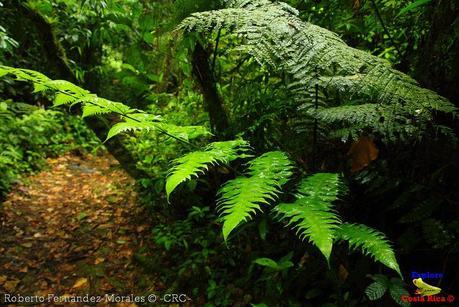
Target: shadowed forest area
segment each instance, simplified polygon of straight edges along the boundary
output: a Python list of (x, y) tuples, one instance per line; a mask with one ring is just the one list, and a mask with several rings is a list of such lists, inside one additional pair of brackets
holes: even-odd
[(455, 306), (459, 299), (459, 194), (458, 115), (459, 93), (459, 2), (452, 0), (123, 0), (0, 0), (0, 306), (323, 306), (406, 306), (424, 304)]

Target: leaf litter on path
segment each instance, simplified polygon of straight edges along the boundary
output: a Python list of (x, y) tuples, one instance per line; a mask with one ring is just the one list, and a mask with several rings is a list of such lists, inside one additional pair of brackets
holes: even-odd
[(132, 260), (133, 254), (145, 244), (149, 228), (144, 208), (137, 205), (133, 179), (124, 172), (113, 157), (107, 154), (100, 156), (88, 155), (84, 157), (68, 154), (60, 157), (48, 159), (48, 169), (30, 177), (26, 184), (19, 184), (11, 191), (3, 205), (3, 210), (0, 215), (0, 293), (46, 296), (51, 293), (56, 296), (122, 294), (140, 294), (160, 290), (155, 276), (145, 273)]

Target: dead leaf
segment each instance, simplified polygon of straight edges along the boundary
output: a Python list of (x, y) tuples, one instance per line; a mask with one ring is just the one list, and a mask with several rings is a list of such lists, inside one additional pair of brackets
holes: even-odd
[(339, 278), (343, 283), (346, 280), (349, 274), (349, 273), (345, 267), (341, 264), (340, 263), (338, 274)]
[(100, 257), (99, 257), (97, 258), (96, 258), (94, 263), (96, 264), (96, 265), (101, 263), (105, 261), (105, 259)]
[(361, 136), (357, 141), (352, 144), (347, 154), (351, 159), (352, 163), (351, 170), (353, 172), (357, 172), (363, 169), (369, 165), (371, 161), (377, 159), (379, 151), (375, 144), (373, 139), (368, 136)]
[(3, 275), (0, 275), (0, 285), (3, 285), (4, 283), (7, 279), (7, 277)]
[(82, 288), (80, 287), (85, 287), (88, 283), (88, 279), (86, 278), (79, 278), (74, 284), (72, 287), (73, 289)]
[(16, 288), (20, 281), (18, 280), (11, 280), (4, 283), (3, 286), (7, 291), (11, 293), (15, 291)]
[(361, 0), (354, 0), (353, 3), (353, 8), (355, 12), (358, 12), (361, 7)]

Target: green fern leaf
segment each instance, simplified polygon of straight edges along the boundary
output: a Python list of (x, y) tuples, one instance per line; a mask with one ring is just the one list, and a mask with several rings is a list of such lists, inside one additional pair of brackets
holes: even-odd
[(198, 176), (206, 171), (210, 165), (226, 164), (238, 158), (248, 157), (245, 153), (248, 149), (248, 142), (241, 140), (231, 140), (233, 141), (216, 142), (209, 144), (204, 151), (197, 151), (189, 153), (175, 160), (174, 159), (174, 164), (169, 173), (166, 183), (166, 190), (167, 198), (169, 201), (170, 194), (183, 182)]
[(184, 141), (203, 135), (208, 135), (210, 134), (205, 127), (199, 126), (192, 126), (182, 127), (171, 124), (163, 123), (159, 123), (162, 117), (139, 111), (121, 103), (102, 98), (72, 83), (65, 80), (52, 80), (40, 73), (32, 70), (16, 68), (0, 65), (0, 77), (9, 74), (14, 75), (17, 80), (33, 82), (35, 92), (48, 92), (55, 93), (54, 106), (81, 103), (83, 110), (83, 117), (101, 114), (115, 113), (119, 115), (124, 121), (113, 126), (107, 136), (107, 140), (125, 131), (142, 130), (151, 130), (155, 129), (159, 132), (173, 136)]
[(89, 105), (89, 104), (83, 106), (83, 110), (82, 117), (84, 118), (86, 117), (99, 115), (104, 114), (111, 113), (111, 110), (101, 107), (97, 105)]
[(203, 136), (208, 136), (212, 135), (211, 133), (206, 127), (202, 126), (178, 126), (170, 124), (162, 123), (161, 123), (157, 125), (161, 129), (168, 132), (168, 133), (173, 135), (176, 137), (187, 141), (193, 139)]
[(279, 188), (285, 183), (291, 175), (292, 164), (284, 152), (277, 151), (266, 153), (259, 157), (249, 162), (248, 177), (238, 177), (233, 180), (228, 181), (219, 191), (220, 198), (217, 203), (223, 222), (223, 235), (225, 242), (230, 233), (240, 224), (248, 220), (259, 211), (261, 211), (261, 205), (266, 205), (275, 200), (277, 196), (280, 192)]
[(307, 239), (319, 249), (328, 261), (332, 250), (335, 231), (341, 221), (339, 217), (332, 208), (332, 202), (337, 199), (342, 185), (338, 174), (326, 173), (317, 173), (301, 181), (298, 187), (297, 200), (293, 203), (282, 203), (275, 207), (274, 211), (287, 221), (287, 225), (297, 230), (297, 235), (302, 239)]
[(391, 284), (391, 285), (389, 288), (389, 292), (392, 298), (398, 305), (403, 306), (410, 306), (410, 304), (409, 303), (402, 300), (403, 295), (404, 296), (408, 296), (410, 294), (409, 293), (405, 288), (404, 290), (403, 285), (397, 285)]
[[(191, 32), (208, 33), (224, 29), (240, 39), (237, 48), (251, 55), (259, 63), (280, 74), (289, 76), (288, 90), (295, 103), (315, 118), (323, 117), (323, 113), (329, 107), (335, 106), (337, 101), (346, 101), (354, 103), (366, 102), (373, 105), (371, 115), (367, 117), (365, 111), (369, 106), (353, 106), (358, 112), (351, 118), (357, 126), (353, 131), (360, 130), (367, 127), (370, 131), (383, 134), (383, 141), (402, 140), (420, 136), (418, 132), (429, 133), (431, 129), (430, 123), (437, 111), (456, 116), (459, 109), (445, 98), (432, 91), (423, 88), (412, 78), (392, 68), (389, 62), (366, 52), (349, 47), (338, 35), (325, 29), (304, 21), (298, 15), (298, 11), (283, 2), (262, 0), (226, 0), (224, 9), (195, 13), (184, 20), (178, 27), (186, 33)], [(323, 102), (325, 108), (317, 110), (308, 91), (318, 85), (319, 90), (327, 100)]]
[(388, 287), (384, 284), (377, 282), (373, 282), (365, 289), (365, 293), (370, 300), (372, 301), (380, 299), (386, 292), (387, 288)]
[(74, 103), (76, 100), (77, 102), (77, 98), (74, 97), (67, 94), (58, 92), (55, 96), (53, 106), (57, 107), (58, 106)]
[[(87, 90), (85, 90), (78, 86), (68, 81), (64, 80), (49, 80), (45, 82), (41, 80), (33, 79), (29, 81), (31, 81), (39, 83), (43, 83), (50, 87), (51, 88), (56, 90), (57, 91), (62, 92), (81, 98), (91, 95)], [(96, 96), (93, 93), (92, 96)]]
[(44, 92), (50, 90), (49, 87), (48, 88), (45, 84), (39, 83), (35, 83), (34, 86), (34, 91), (32, 92), (37, 93), (39, 93)]
[(2, 77), (11, 73), (10, 70), (7, 69), (2, 66), (0, 66), (0, 77)]
[(389, 268), (394, 270), (402, 277), (399, 266), (398, 264), (393, 250), (386, 238), (384, 234), (374, 229), (362, 224), (358, 224), (342, 223), (336, 232), (337, 240), (344, 240), (349, 242), (349, 247), (354, 250), (359, 249), (363, 252), (364, 255), (369, 255)]
[(113, 126), (112, 126), (107, 135), (106, 141), (115, 136), (121, 133), (129, 131), (133, 131), (146, 129), (147, 130), (154, 129), (155, 127), (155, 123), (151, 122), (139, 122), (127, 119), (125, 120), (127, 121), (118, 123)]
[(249, 219), (259, 211), (261, 211), (260, 204), (268, 205), (270, 202), (275, 200), (277, 195), (280, 191), (278, 187), (279, 182), (270, 178), (250, 177), (239, 177), (226, 183), (220, 190), (221, 198), (218, 203), (220, 212), (221, 212), (223, 221), (223, 236), (226, 241), (230, 233), (240, 224), (247, 221)]
[(286, 183), (292, 174), (292, 170), (293, 168), (292, 163), (285, 153), (280, 151), (273, 151), (264, 154), (258, 158), (249, 161), (249, 174), (252, 176), (265, 177), (274, 178), (279, 181), (279, 185), (282, 185)]

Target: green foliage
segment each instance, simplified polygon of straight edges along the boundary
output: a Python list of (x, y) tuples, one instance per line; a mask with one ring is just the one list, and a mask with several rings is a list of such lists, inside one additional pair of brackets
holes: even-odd
[(278, 261), (268, 258), (258, 258), (252, 261), (258, 265), (271, 269), (274, 271), (278, 272), (286, 270), (294, 266), (294, 264), (290, 261), (291, 255), (290, 253), (289, 257), (284, 257)]
[(332, 208), (332, 202), (336, 200), (341, 186), (340, 179), (338, 174), (324, 173), (319, 173), (306, 178), (298, 186), (295, 202), (279, 204), (275, 209), (276, 212), (288, 221), (288, 225), (297, 230), (297, 235), (302, 239), (306, 238), (312, 243), (317, 246), (328, 261), (331, 253), (335, 231), (338, 226), (340, 219)]
[(10, 53), (14, 50), (13, 49), (18, 47), (19, 46), (18, 42), (9, 36), (4, 27), (0, 25), (0, 59), (1, 61), (3, 57), (3, 53)]
[[(382, 167), (384, 176), (375, 179), (373, 169), (364, 170), (357, 183), (362, 186), (368, 183), (383, 201), (373, 204), (375, 197), (355, 195), (352, 216), (375, 225), (373, 214), (366, 216), (368, 200), (372, 201), (371, 209), (385, 206), (400, 189), (405, 189), (398, 177), (391, 177), (389, 171), (398, 168), (403, 149), (400, 141), (425, 141), (440, 134), (454, 137), (451, 129), (436, 123), (436, 118), (442, 119), (457, 115), (457, 109), (444, 98), (419, 86), (416, 81), (392, 68), (387, 60), (399, 64), (403, 71), (413, 71), (411, 64), (429, 28), (426, 16), (429, 1), (400, 1), (388, 0), (366, 1), (287, 1), (300, 12), (282, 2), (265, 0), (197, 1), (82, 1), (41, 0), (27, 2), (52, 24), (58, 41), (62, 43), (78, 80), (102, 96), (126, 102), (123, 104), (99, 97), (69, 82), (51, 79), (32, 71), (1, 67), (0, 74), (12, 73), (20, 80), (33, 81), (36, 93), (42, 92), (54, 98), (54, 106), (81, 106), (83, 117), (106, 115), (112, 120), (118, 115), (107, 139), (128, 131), (133, 132), (123, 140), (141, 168), (151, 176), (139, 182), (152, 194), (145, 204), (160, 204), (165, 198), (161, 192), (165, 184), (167, 199), (183, 183), (199, 193), (177, 193), (175, 201), (184, 196), (192, 208), (185, 220), (162, 220), (154, 227), (153, 238), (157, 246), (165, 249), (172, 260), (178, 269), (165, 277), (177, 290), (186, 283), (193, 291), (205, 285), (207, 299), (218, 305), (231, 305), (228, 292), (242, 298), (246, 284), (266, 282), (266, 293), (302, 292), (300, 304), (322, 304), (333, 299), (339, 304), (362, 301), (348, 298), (347, 283), (339, 286), (344, 294), (320, 294), (322, 289), (332, 288), (321, 271), (309, 280), (310, 271), (321, 270), (322, 266), (308, 256), (271, 220), (270, 212), (282, 218), (301, 240), (307, 239), (329, 260), (334, 244), (341, 240), (400, 273), (393, 251), (383, 234), (365, 225), (343, 223), (334, 206), (345, 187), (337, 173), (316, 173), (299, 180), (293, 200), (289, 204), (291, 188), (285, 185), (292, 175), (292, 166), (287, 154), (304, 170), (314, 169), (341, 172), (347, 144), (330, 139), (357, 139), (363, 134), (373, 134), (381, 154), (371, 167)], [(208, 136), (206, 104), (191, 82), (192, 62), (188, 57), (197, 37), (209, 52), (218, 90), (234, 131), (242, 134), (259, 153), (268, 152), (248, 162), (241, 175), (234, 160), (248, 157), (248, 141), (214, 142), (205, 147), (202, 136)], [(419, 202), (427, 192), (409, 191), (419, 198), (410, 202), (409, 214), (397, 214), (418, 240), (444, 250), (454, 242), (454, 223), (443, 223), (440, 213), (444, 204), (434, 205)], [(378, 282), (377, 277), (366, 292), (369, 299), (378, 299), (388, 293), (395, 299), (400, 298), (403, 288), (391, 287), (396, 281)], [(178, 27), (191, 35), (179, 46), (173, 46), (174, 35), (164, 32), (175, 22), (198, 10)], [(9, 147), (0, 156), (6, 175), (23, 157)], [(0, 26), (0, 51), (15, 57), (11, 27), (5, 32)], [(388, 24), (388, 34), (376, 17), (371, 2), (376, 2)], [(264, 210), (259, 227), (263, 243), (252, 240), (257, 223), (245, 223), (260, 216)], [(223, 237), (232, 248), (226, 250), (215, 227), (217, 218), (223, 225)], [(212, 216), (214, 198), (207, 192), (219, 189), (217, 207), (220, 217)], [(40, 135), (33, 129), (46, 123), (45, 117), (34, 123), (25, 124), (33, 135)], [(244, 273), (244, 257), (258, 273), (254, 276)], [(14, 65), (41, 67), (40, 63), (19, 59)], [(193, 179), (208, 171), (213, 175), (198, 181), (209, 184), (196, 186)], [(39, 58), (43, 50), (27, 48), (27, 52)], [(237, 240), (227, 240), (243, 224), (245, 232), (239, 231)], [(206, 207), (197, 207), (191, 200), (201, 197)], [(43, 149), (31, 145), (30, 157)], [(421, 164), (423, 168), (437, 159), (431, 157)], [(25, 41), (35, 41), (36, 37), (27, 32)], [(167, 176), (166, 169), (172, 159), (175, 163)], [(244, 274), (239, 285), (231, 279)], [(343, 41), (373, 54), (348, 47)], [(289, 253), (289, 258), (277, 260), (282, 253)], [(386, 188), (390, 184), (398, 188), (396, 193)], [(243, 303), (265, 301), (256, 297)], [(309, 22), (316, 23), (339, 34), (335, 34)], [(162, 260), (155, 267), (156, 272), (162, 270)], [(438, 176), (440, 181), (449, 182), (449, 177)], [(176, 211), (183, 209), (169, 206), (165, 210)], [(299, 275), (295, 282), (289, 283), (290, 277)], [(102, 84), (92, 86), (100, 78)], [(236, 177), (221, 185), (221, 181)], [(219, 264), (225, 269), (213, 269)], [(361, 270), (352, 273), (359, 277)]]
[(2, 175), (0, 179), (0, 199), (8, 192), (10, 185), (19, 179), (23, 174), (32, 172), (40, 169), (44, 166), (46, 157), (59, 155), (71, 150), (78, 149), (94, 151), (101, 147), (94, 134), (79, 119), (72, 116), (66, 116), (59, 111), (47, 110), (17, 102), (1, 102), (0, 115), (0, 171)]
[(210, 144), (202, 151), (197, 151), (191, 152), (175, 160), (174, 163), (175, 164), (171, 170), (166, 183), (166, 190), (167, 196), (169, 199), (171, 193), (183, 182), (204, 173), (210, 166), (226, 164), (238, 158), (242, 158), (248, 156), (244, 153), (248, 150), (248, 143), (242, 140), (232, 140), (234, 141), (216, 142)]
[(289, 252), (288, 254), (282, 257), (277, 261), (273, 259), (264, 257), (255, 259), (253, 263), (262, 268), (261, 278), (257, 281), (257, 285), (259, 288), (261, 284), (265, 284), (266, 292), (273, 294), (282, 295), (286, 290), (283, 285), (285, 281), (291, 274), (294, 263), (292, 262), (293, 252)]
[(96, 113), (103, 114), (113, 113), (119, 115), (122, 121), (113, 126), (108, 133), (107, 139), (117, 135), (122, 132), (137, 130), (155, 130), (186, 142), (188, 139), (210, 134), (204, 127), (178, 127), (174, 125), (161, 122), (161, 118), (136, 109), (133, 109), (122, 103), (113, 101), (103, 98), (91, 93), (72, 83), (64, 80), (52, 80), (40, 73), (32, 70), (22, 69), (5, 66), (0, 66), (0, 77), (9, 74), (15, 75), (16, 80), (33, 82), (35, 88), (35, 92), (50, 92), (54, 94), (54, 106), (82, 104), (84, 113), (87, 106), (91, 106), (91, 108), (86, 110), (85, 116), (95, 115)]
[[(355, 249), (360, 248), (365, 255), (369, 255), (401, 275), (400, 270), (393, 251), (383, 234), (367, 226), (342, 223), (340, 218), (333, 208), (333, 202), (338, 199), (338, 195), (344, 191), (344, 187), (338, 174), (328, 173), (316, 173), (302, 180), (297, 187), (296, 201), (292, 203), (282, 203), (274, 207), (273, 211), (287, 221), (287, 225), (297, 230), (296, 234), (301, 239), (307, 239), (319, 249), (326, 258), (328, 263), (335, 239), (349, 241), (350, 247)], [(280, 187), (290, 178), (292, 166), (284, 152), (267, 152), (261, 156), (250, 161), (247, 173), (250, 176), (240, 176), (224, 184), (219, 191), (220, 198), (217, 203), (223, 223), (223, 237), (225, 241), (234, 229), (261, 211), (261, 206), (274, 202), (281, 192)], [(182, 182), (202, 173), (212, 164), (226, 163), (242, 156), (237, 154), (237, 146), (242, 146), (245, 150), (248, 143), (241, 141), (210, 143), (207, 151), (192, 152), (182, 157), (177, 159), (166, 184), (168, 195)], [(215, 151), (215, 143), (221, 148), (229, 148), (228, 151)], [(224, 157), (223, 161), (217, 157)]]
[[(353, 128), (361, 132), (366, 129), (378, 134), (387, 141), (410, 138), (429, 131), (434, 114), (441, 112), (456, 116), (457, 108), (445, 98), (432, 91), (420, 87), (415, 80), (404, 74), (391, 68), (388, 62), (365, 52), (349, 47), (334, 33), (301, 20), (296, 10), (283, 2), (275, 3), (261, 1), (228, 1), (225, 9), (209, 12), (195, 13), (183, 21), (179, 28), (186, 32), (208, 33), (214, 31), (225, 29), (241, 37), (238, 48), (253, 56), (259, 63), (273, 68), (277, 71), (288, 76), (287, 87), (293, 99), (305, 110), (307, 115), (329, 124), (335, 122), (325, 120), (331, 116), (339, 121), (339, 125), (345, 128)], [(338, 111), (327, 109), (343, 102), (352, 102), (354, 106), (347, 106), (352, 116), (352, 122), (346, 121)], [(327, 97), (323, 107), (316, 110), (315, 106), (316, 102), (311, 96), (309, 89), (315, 86)], [(367, 108), (371, 106), (372, 119), (368, 121)], [(362, 101), (367, 104), (361, 107)], [(419, 133), (408, 133), (415, 130)]]
[[(213, 221), (216, 217), (210, 208), (197, 204), (188, 210), (185, 218), (174, 218), (155, 225), (152, 232), (152, 238), (157, 245), (157, 247), (148, 258), (152, 266), (152, 273), (163, 272), (162, 278), (170, 289), (189, 289), (190, 293), (196, 297), (203, 294), (206, 303), (212, 303), (218, 306), (230, 306), (232, 301), (231, 296), (236, 290), (228, 286), (229, 283), (234, 283), (235, 271), (232, 266), (245, 260), (235, 249), (229, 249), (218, 240), (218, 234), (215, 230)], [(158, 253), (157, 248), (163, 248), (170, 253)], [(170, 263), (166, 268), (164, 262)]]
[(402, 275), (393, 250), (382, 232), (380, 232), (365, 225), (358, 224), (342, 223), (336, 231), (336, 236), (338, 240), (344, 240), (349, 242), (349, 247), (354, 250), (358, 249), (362, 251), (363, 254), (368, 255), (392, 269), (396, 271), (401, 277)]
[(429, 4), (432, 0), (417, 0), (409, 4), (401, 10), (400, 11), (397, 15), (397, 17), (403, 15), (416, 9), (422, 6)]
[(386, 289), (385, 285), (382, 284), (377, 282), (374, 282), (368, 286), (365, 290), (365, 293), (368, 297), (372, 301), (380, 299), (385, 293), (387, 289)]
[(260, 205), (266, 205), (275, 200), (280, 191), (281, 186), (286, 182), (291, 175), (292, 165), (285, 153), (277, 151), (265, 153), (261, 156), (250, 161), (248, 169), (248, 176), (241, 177), (228, 181), (219, 191), (220, 197), (217, 203), (223, 222), (223, 236), (226, 241), (231, 232), (240, 224), (245, 222), (262, 209)]
[(409, 306), (410, 304), (402, 301), (401, 297), (410, 295), (407, 290), (405, 290), (403, 281), (398, 278), (387, 278), (385, 275), (378, 274), (369, 276), (375, 281), (366, 287), (365, 293), (370, 301), (378, 300), (382, 298), (387, 291), (391, 297), (398, 305), (403, 306)]

